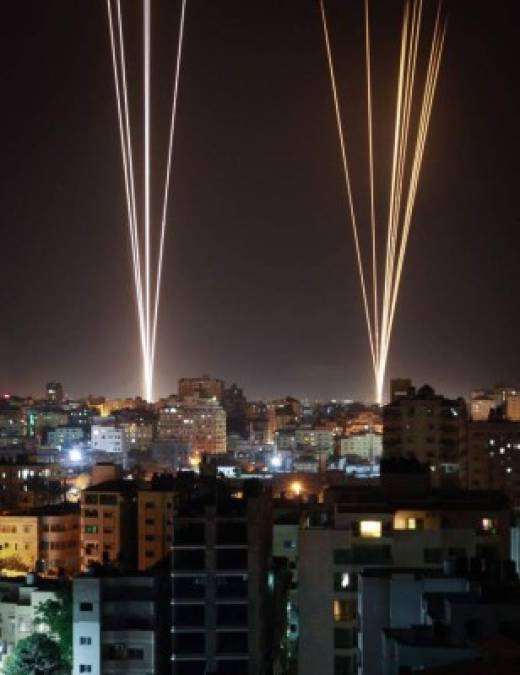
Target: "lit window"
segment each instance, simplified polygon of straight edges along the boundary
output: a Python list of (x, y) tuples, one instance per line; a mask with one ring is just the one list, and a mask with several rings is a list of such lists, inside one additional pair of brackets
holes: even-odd
[(382, 525), (380, 521), (360, 521), (360, 536), (367, 538), (380, 538), (382, 534)]
[(481, 522), (481, 529), (485, 531), (492, 531), (495, 527), (495, 522), (493, 519), (489, 518), (483, 518)]
[(416, 518), (408, 518), (407, 521), (407, 529), (414, 530), (417, 528)]

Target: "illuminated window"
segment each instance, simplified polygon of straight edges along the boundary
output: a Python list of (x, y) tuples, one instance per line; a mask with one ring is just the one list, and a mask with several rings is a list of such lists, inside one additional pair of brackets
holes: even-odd
[(350, 600), (333, 600), (333, 617), (335, 622), (348, 622), (355, 621), (357, 617), (357, 600), (354, 599)]
[(415, 518), (408, 518), (407, 521), (407, 529), (409, 529), (413, 530), (417, 528), (417, 523)]
[(494, 532), (496, 529), (496, 522), (494, 519), (490, 518), (483, 518), (481, 522), (481, 530), (485, 531), (486, 532)]
[(380, 538), (382, 535), (382, 526), (381, 521), (360, 521), (360, 536), (366, 538)]

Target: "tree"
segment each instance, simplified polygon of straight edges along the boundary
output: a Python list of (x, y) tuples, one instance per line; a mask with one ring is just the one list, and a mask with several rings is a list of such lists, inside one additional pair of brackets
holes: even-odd
[(19, 641), (16, 646), (14, 651), (7, 660), (4, 670), (4, 675), (56, 675), (62, 671), (62, 666), (61, 651), (57, 642), (42, 634), (36, 633), (28, 637)]
[(35, 625), (42, 624), (47, 625), (49, 635), (56, 640), (60, 649), (62, 662), (66, 669), (71, 670), (73, 656), (72, 651), (72, 636), (73, 630), (72, 607), (72, 596), (70, 590), (66, 589), (59, 591), (55, 600), (48, 600), (39, 604), (36, 609), (35, 614)]

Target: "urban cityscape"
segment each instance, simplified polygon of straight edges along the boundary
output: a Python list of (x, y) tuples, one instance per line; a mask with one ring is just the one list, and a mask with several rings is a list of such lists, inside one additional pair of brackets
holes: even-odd
[(520, 673), (520, 362), (518, 348), (518, 135), (514, 136), (520, 110), (515, 3), (504, 0), (499, 11), (478, 0), (229, 0), (219, 3), (206, 0), (22, 0), (6, 4), (0, 51), (0, 71), (7, 99), (2, 108), (2, 321), (0, 325), (0, 675), (511, 675)]

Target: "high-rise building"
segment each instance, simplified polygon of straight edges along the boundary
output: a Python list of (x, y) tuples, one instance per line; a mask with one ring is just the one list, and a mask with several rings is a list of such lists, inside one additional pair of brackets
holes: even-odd
[(227, 433), (237, 434), (243, 438), (247, 438), (248, 434), (247, 411), (247, 401), (241, 388), (234, 384), (224, 390), (222, 405), (226, 412), (227, 424)]
[(169, 660), (170, 650), (170, 606), (169, 579), (166, 571), (157, 570), (153, 573), (131, 573), (124, 575), (111, 568), (92, 568), (88, 573), (73, 579), (73, 675), (129, 674), (134, 675), (164, 674), (172, 672)]
[(64, 397), (64, 392), (62, 383), (58, 382), (49, 382), (46, 386), (46, 397), (48, 401), (55, 403), (63, 401)]
[(226, 453), (226, 415), (225, 411), (218, 402), (211, 399), (193, 399), (186, 399), (177, 406), (164, 408), (159, 412), (157, 428), (158, 440), (171, 440), (190, 444), (192, 452), (202, 454)]
[(214, 673), (218, 675), (259, 675), (269, 672), (267, 666), (272, 660), (270, 637), (272, 633), (270, 558), (272, 541), (271, 497), (259, 486), (251, 484), (242, 499), (233, 497), (216, 482), (208, 490), (179, 505), (174, 514), (172, 627), (173, 637), (173, 675)]
[(199, 398), (202, 399), (211, 399), (215, 398), (218, 402), (222, 401), (224, 393), (224, 381), (216, 378), (210, 378), (207, 374), (199, 378), (180, 378), (178, 385), (178, 394), (180, 400)]
[(86, 571), (92, 564), (118, 563), (127, 569), (135, 569), (137, 564), (137, 484), (131, 480), (113, 480), (91, 486), (81, 493), (81, 568)]
[(411, 379), (407, 378), (396, 378), (391, 380), (390, 385), (390, 403), (400, 398), (407, 397), (412, 387), (412, 383)]
[(465, 451), (467, 438), (467, 415), (465, 401), (460, 398), (452, 400), (436, 394), (430, 386), (425, 385), (417, 390), (411, 386), (406, 395), (399, 396), (383, 408), (383, 453), (386, 458), (407, 457), (413, 455), (422, 463), (430, 464), (435, 484), (458, 481), (460, 457)]

